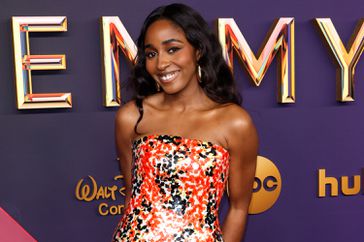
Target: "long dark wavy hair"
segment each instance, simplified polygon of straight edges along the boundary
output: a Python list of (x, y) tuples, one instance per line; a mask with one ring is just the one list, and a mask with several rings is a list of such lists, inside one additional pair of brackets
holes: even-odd
[(134, 128), (135, 131), (138, 135), (137, 126), (143, 116), (143, 107), (142, 103), (144, 98), (158, 92), (155, 81), (146, 69), (145, 42), (145, 37), (147, 30), (151, 24), (158, 20), (165, 19), (171, 21), (183, 30), (187, 40), (195, 49), (199, 51), (200, 57), (197, 62), (201, 69), (201, 80), (200, 85), (208, 97), (219, 104), (232, 103), (241, 104), (241, 97), (236, 88), (233, 76), (230, 69), (223, 58), (221, 46), (217, 38), (201, 15), (191, 8), (183, 4), (179, 4), (175, 3), (157, 8), (150, 13), (145, 20), (140, 33), (137, 43), (138, 50), (134, 68), (131, 77), (131, 83), (134, 88), (136, 104), (139, 110), (140, 116)]

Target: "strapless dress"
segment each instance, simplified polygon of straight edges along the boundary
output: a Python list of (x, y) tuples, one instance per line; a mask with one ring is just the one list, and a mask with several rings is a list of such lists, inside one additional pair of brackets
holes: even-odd
[(132, 147), (133, 157), (132, 184), (132, 192), (130, 201), (113, 235), (113, 242), (130, 241), (161, 241), (166, 242), (199, 241), (204, 242), (223, 241), (218, 219), (218, 210), (227, 180), (229, 167), (229, 154), (227, 150), (219, 145), (204, 141), (168, 135), (148, 135), (135, 140)]

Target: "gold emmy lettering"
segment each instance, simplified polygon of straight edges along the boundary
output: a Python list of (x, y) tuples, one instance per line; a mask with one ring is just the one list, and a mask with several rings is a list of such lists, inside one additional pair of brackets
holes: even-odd
[(111, 107), (120, 106), (121, 101), (120, 74), (119, 68), (120, 66), (119, 50), (121, 50), (129, 62), (129, 63), (134, 64), (137, 52), (137, 48), (129, 34), (124, 26), (118, 17), (109, 17), (103, 16), (101, 19), (101, 37), (102, 60), (103, 76), (103, 89), (104, 105), (107, 107)]
[(32, 86), (32, 79), (31, 70), (62, 70), (66, 69), (66, 58), (64, 54), (42, 55), (34, 55), (30, 54), (30, 43), (29, 32), (67, 32), (67, 18), (63, 16), (59, 17), (28, 17), (12, 17), (13, 50), (14, 54), (15, 76), (15, 81), (17, 100), (17, 109), (24, 109), (57, 108), (72, 108), (71, 93), (33, 93)]
[[(277, 53), (279, 57), (278, 70), (278, 103), (295, 103), (295, 35), (294, 18), (281, 17), (275, 22), (257, 54), (254, 54), (233, 18), (218, 18), (218, 35), (223, 51), (223, 56), (233, 71), (233, 55), (234, 51), (239, 57), (256, 86), (260, 85), (270, 65)], [(67, 32), (67, 18), (63, 16), (26, 16), (20, 17), (12, 16), (12, 27), (14, 62), (17, 109), (59, 108), (72, 108), (72, 102), (71, 93), (33, 93), (31, 70), (66, 70), (66, 58), (65, 54), (41, 55), (31, 54), (29, 33), (34, 32)], [(128, 63), (135, 64), (137, 49), (135, 44), (118, 16), (101, 16), (101, 40), (103, 83), (103, 104), (107, 107), (121, 106), (120, 65), (120, 50)], [(315, 18), (316, 22), (324, 39), (336, 61), (337, 67), (337, 100), (343, 102), (354, 101), (354, 75), (356, 66), (364, 49), (364, 19), (360, 20), (347, 46), (344, 46), (330, 18)]]
[(354, 78), (355, 68), (358, 61), (364, 49), (364, 19), (360, 20), (346, 48), (343, 44), (330, 18), (316, 18), (316, 22), (327, 44), (332, 52), (331, 53), (336, 61), (337, 67), (337, 100), (343, 102), (354, 101)]
[(278, 102), (283, 103), (295, 103), (295, 62), (294, 47), (295, 43), (294, 38), (294, 18), (280, 18), (276, 21), (272, 30), (267, 36), (266, 40), (258, 53), (258, 59), (252, 51), (236, 23), (233, 18), (218, 18), (218, 34), (221, 46), (223, 47), (223, 55), (231, 70), (233, 70), (233, 53), (234, 49), (236, 52), (256, 86), (260, 85), (270, 65), (278, 51), (280, 51), (279, 73), (278, 80)]

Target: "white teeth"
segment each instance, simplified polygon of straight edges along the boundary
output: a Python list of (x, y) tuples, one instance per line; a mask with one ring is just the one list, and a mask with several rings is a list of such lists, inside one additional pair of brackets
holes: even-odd
[(171, 80), (176, 76), (177, 72), (171, 72), (173, 73), (164, 74), (166, 75), (161, 75), (160, 78), (162, 81), (167, 81)]

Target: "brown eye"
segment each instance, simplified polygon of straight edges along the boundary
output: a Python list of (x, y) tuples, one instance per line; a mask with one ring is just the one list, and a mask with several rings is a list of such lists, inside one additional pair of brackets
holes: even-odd
[(176, 52), (182, 48), (176, 47), (172, 47), (168, 49), (168, 53), (172, 54)]
[(150, 52), (146, 52), (145, 57), (146, 55), (146, 58), (150, 59), (156, 56), (156, 52), (152, 51), (148, 51)]

